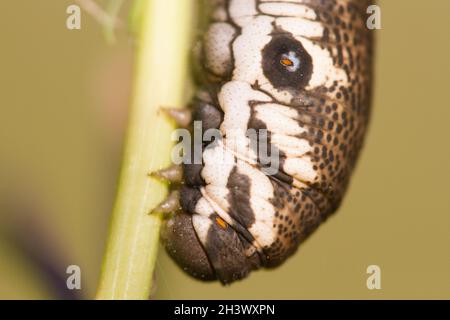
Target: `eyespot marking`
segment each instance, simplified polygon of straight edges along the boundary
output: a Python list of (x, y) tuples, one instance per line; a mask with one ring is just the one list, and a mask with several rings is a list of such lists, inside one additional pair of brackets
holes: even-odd
[(284, 33), (282, 34), (276, 34), (272, 36), (272, 40), (265, 46), (262, 52), (262, 67), (265, 77), (270, 81), (274, 88), (281, 90), (291, 90), (298, 91), (304, 88), (310, 80), (313, 68), (312, 59), (301, 43), (290, 35)]

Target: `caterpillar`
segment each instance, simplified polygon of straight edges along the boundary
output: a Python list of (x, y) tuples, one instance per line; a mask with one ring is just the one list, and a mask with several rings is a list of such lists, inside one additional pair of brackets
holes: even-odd
[[(189, 157), (198, 156), (200, 161), (175, 165), (154, 174), (159, 177), (178, 184), (157, 210), (173, 213), (165, 222), (161, 234), (167, 252), (184, 271), (196, 278), (204, 280), (218, 280), (224, 284), (245, 278), (252, 270), (277, 267), (297, 250), (299, 244), (339, 207), (363, 142), (370, 115), (372, 64), (372, 36), (365, 23), (368, 0), (210, 0), (209, 24), (196, 50), (196, 61), (201, 71), (197, 91), (188, 110), (165, 110), (181, 124), (191, 129), (197, 120), (204, 131), (215, 129), (221, 133), (222, 139), (201, 140), (202, 151)], [(267, 162), (254, 146), (248, 133), (250, 129), (255, 130), (257, 143), (265, 140), (276, 160)], [(276, 161), (275, 172), (264, 171)]]

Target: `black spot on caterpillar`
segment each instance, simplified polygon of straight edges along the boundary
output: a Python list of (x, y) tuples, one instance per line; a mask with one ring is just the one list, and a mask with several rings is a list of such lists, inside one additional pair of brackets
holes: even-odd
[(272, 84), (276, 89), (286, 89), (299, 90), (307, 85), (311, 77), (313, 68), (312, 64), (312, 60), (310, 56), (303, 47), (300, 41), (297, 41), (292, 35), (283, 33), (279, 34), (272, 34), (272, 39), (264, 48), (262, 52), (262, 67), (264, 75)]

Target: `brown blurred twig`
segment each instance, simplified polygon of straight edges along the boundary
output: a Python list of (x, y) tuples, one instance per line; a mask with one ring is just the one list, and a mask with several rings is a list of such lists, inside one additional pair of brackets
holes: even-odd
[(123, 4), (124, 0), (110, 0), (106, 9), (102, 8), (98, 3), (93, 0), (74, 0), (79, 6), (96, 20), (103, 27), (106, 39), (110, 43), (115, 40), (114, 34), (114, 30), (119, 29), (124, 27), (124, 23), (118, 18), (118, 14)]

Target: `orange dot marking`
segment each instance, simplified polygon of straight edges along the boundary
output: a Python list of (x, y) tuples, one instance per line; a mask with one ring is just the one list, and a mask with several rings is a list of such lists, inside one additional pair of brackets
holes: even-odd
[(227, 228), (227, 224), (222, 218), (218, 217), (216, 217), (216, 222), (222, 229), (226, 229)]
[(280, 60), (281, 64), (283, 64), (285, 66), (293, 66), (293, 64), (294, 64), (292, 60), (288, 59), (284, 59)]

